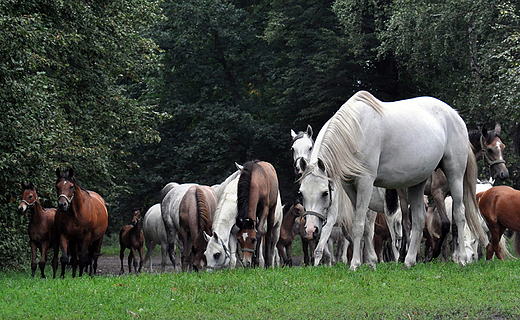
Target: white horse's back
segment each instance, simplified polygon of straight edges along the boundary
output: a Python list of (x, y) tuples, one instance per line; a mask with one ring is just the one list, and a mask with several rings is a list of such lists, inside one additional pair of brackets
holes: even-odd
[(161, 214), (161, 207), (159, 202), (148, 209), (143, 219), (143, 233), (145, 238), (145, 242), (147, 249), (146, 257), (145, 258), (145, 263), (149, 258), (150, 262), (150, 272), (154, 271), (152, 270), (153, 265), (151, 257), (154, 249), (156, 245), (161, 245), (161, 252), (162, 256), (161, 271), (163, 271), (166, 263), (167, 245), (167, 236)]

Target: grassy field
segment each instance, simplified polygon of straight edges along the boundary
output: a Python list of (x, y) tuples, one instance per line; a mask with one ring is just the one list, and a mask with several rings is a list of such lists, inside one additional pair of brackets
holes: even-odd
[(335, 319), (339, 318), (360, 319), (437, 319), (442, 318), (495, 319), (520, 318), (520, 312), (520, 261), (480, 261), (464, 267), (451, 263), (436, 263), (420, 264), (410, 269), (403, 269), (397, 264), (380, 264), (376, 271), (365, 266), (356, 272), (350, 271), (347, 266), (340, 264), (334, 267), (308, 267), (282, 268), (265, 270), (253, 269), (226, 270), (212, 273), (188, 273), (144, 274), (117, 277), (111, 276), (85, 277), (72, 279), (69, 274), (63, 279), (47, 279), (31, 278), (29, 272), (0, 273), (0, 318), (5, 319), (199, 319), (205, 318), (258, 319)]

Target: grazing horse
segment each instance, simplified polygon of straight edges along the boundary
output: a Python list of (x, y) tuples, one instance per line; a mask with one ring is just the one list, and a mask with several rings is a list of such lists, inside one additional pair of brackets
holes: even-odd
[[(123, 261), (124, 257), (124, 252), (127, 248), (130, 249), (130, 253), (128, 257), (128, 263), (129, 273), (131, 273), (131, 267), (133, 262), (135, 274), (141, 272), (143, 261), (143, 252), (144, 236), (141, 230), (139, 225), (141, 218), (141, 213), (144, 208), (138, 208), (133, 211), (131, 223), (128, 225), (123, 226), (120, 230), (119, 240), (120, 244), (120, 254), (121, 266), (120, 275), (124, 273)], [(136, 250), (139, 254), (140, 258), (139, 264), (139, 268), (137, 268)]]
[(477, 195), (480, 211), (485, 220), (491, 235), (491, 241), (486, 248), (486, 259), (489, 260), (496, 254), (497, 258), (503, 260), (503, 255), (500, 243), (503, 234), (506, 229), (520, 233), (520, 191), (507, 186), (495, 186)]
[[(275, 214), (278, 198), (278, 180), (276, 172), (273, 166), (269, 162), (255, 161), (250, 161), (244, 164), (238, 183), (238, 197), (237, 208), (238, 212), (236, 224), (239, 228), (238, 238), (243, 254), (243, 261), (246, 267), (252, 266), (254, 256), (257, 252), (257, 248), (265, 248), (264, 260), (267, 266), (272, 266), (274, 262), (274, 250), (279, 237), (280, 225), (276, 226)], [(257, 243), (257, 238), (260, 239), (260, 244)]]
[[(168, 244), (166, 232), (161, 214), (161, 206), (159, 202), (148, 209), (143, 220), (143, 232), (145, 240), (145, 244), (147, 248), (147, 252), (143, 263), (150, 261), (150, 272), (152, 272), (153, 263), (151, 257), (155, 247), (158, 243), (161, 247), (161, 254), (162, 258), (161, 265), (161, 272), (164, 272), (168, 253)], [(171, 261), (174, 267), (176, 262)]]
[(283, 206), (283, 218), (280, 233), (280, 237), (276, 246), (278, 250), (278, 253), (283, 264), (288, 266), (292, 266), (292, 243), (296, 234), (295, 230), (296, 220), (298, 218), (302, 215), (304, 210), (302, 205), (298, 202), (292, 205), (287, 204)]
[(108, 213), (103, 198), (95, 192), (86, 190), (80, 187), (74, 176), (74, 173), (71, 167), (67, 172), (60, 172), (59, 167), (56, 171), (57, 180), (56, 187), (58, 199), (58, 209), (55, 220), (60, 241), (60, 246), (62, 254), (61, 259), (62, 268), (60, 277), (64, 277), (66, 264), (69, 263), (69, 251), (72, 259), (73, 277), (76, 275), (77, 261), (77, 249), (80, 248), (79, 265), (79, 276), (82, 276), (84, 269), (90, 265), (89, 275), (96, 274), (97, 262), (108, 223)]
[[(47, 257), (47, 249), (54, 248), (54, 254), (52, 262), (53, 276), (55, 279), (58, 265), (58, 248), (55, 221), (56, 208), (42, 208), (35, 186), (32, 183), (26, 184), (22, 182), (22, 187), (21, 202), (18, 208), (19, 214), (26, 214), (30, 212), (30, 219), (28, 229), (32, 257), (31, 262), (31, 267), (32, 277), (34, 277), (38, 265), (41, 272), (41, 277), (46, 278), (44, 273)], [(41, 254), (39, 262), (37, 264), (37, 250), (39, 249)]]
[[(455, 110), (440, 100), (429, 97), (423, 97), (393, 102), (381, 102), (366, 91), (360, 91), (348, 100), (327, 123), (319, 134), (312, 153), (310, 161), (303, 172), (300, 189), (303, 196), (305, 209), (319, 221), (318, 230), (323, 225), (322, 212), (313, 212), (316, 201), (328, 201), (331, 189), (343, 187), (355, 208), (352, 231), (353, 249), (353, 256), (350, 268), (356, 270), (361, 264), (361, 239), (363, 235), (368, 209), (374, 186), (390, 189), (407, 188), (412, 214), (412, 235), (408, 252), (404, 264), (407, 268), (415, 264), (426, 216), (423, 198), (425, 182), (438, 167), (442, 168), (448, 180), (454, 203), (453, 217), (458, 229), (459, 242), (457, 248), (456, 261), (464, 265), (468, 261), (464, 246), (464, 226), (467, 220), (482, 242), (487, 243), (487, 238), (478, 221), (478, 214), (475, 196), (477, 166), (469, 141), (465, 123)], [(375, 266), (377, 259), (374, 251), (364, 257), (368, 264)], [(333, 179), (340, 177), (340, 183), (334, 183)]]
[(202, 232), (210, 233), (214, 214), (217, 206), (217, 199), (214, 191), (211, 187), (195, 185), (189, 188), (182, 198), (179, 208), (179, 226), (180, 224), (179, 235), (180, 239), (183, 244), (182, 261), (182, 269), (185, 271), (189, 269), (191, 263), (195, 271), (199, 271), (203, 270), (206, 264), (204, 256), (204, 252), (206, 249), (207, 243)]
[[(174, 261), (175, 257), (175, 245), (177, 245), (182, 253), (183, 245), (179, 238), (180, 223), (179, 216), (179, 209), (182, 198), (189, 188), (198, 184), (191, 183), (181, 184), (170, 183), (164, 187), (160, 194), (164, 196), (161, 202), (161, 213), (166, 231), (167, 235), (169, 252), (171, 261)], [(228, 183), (240, 174), (239, 169), (232, 174), (222, 183), (211, 186), (215, 193), (217, 200), (225, 189)], [(170, 191), (165, 192), (166, 188)]]

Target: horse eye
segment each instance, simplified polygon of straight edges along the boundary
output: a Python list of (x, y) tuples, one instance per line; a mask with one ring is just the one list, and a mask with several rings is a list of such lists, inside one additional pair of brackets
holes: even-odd
[(252, 244), (255, 244), (256, 242), (256, 238), (252, 238), (251, 241)]
[(323, 192), (323, 197), (327, 197), (329, 195), (328, 191), (324, 191), (326, 192)]
[(310, 146), (309, 151), (312, 151), (313, 147), (311, 147)]
[(491, 154), (493, 153), (493, 149), (489, 148), (488, 147), (487, 151), (490, 155)]
[(214, 259), (217, 260), (220, 258), (221, 254), (222, 253), (218, 252), (214, 254)]

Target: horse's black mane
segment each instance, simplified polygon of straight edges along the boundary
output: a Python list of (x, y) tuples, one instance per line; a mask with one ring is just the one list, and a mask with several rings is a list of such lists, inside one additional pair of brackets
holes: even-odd
[(259, 162), (259, 160), (253, 160), (245, 163), (241, 172), (240, 177), (238, 182), (237, 201), (237, 207), (238, 211), (237, 218), (237, 226), (242, 229), (249, 229), (254, 227), (250, 225), (254, 222), (248, 220), (248, 212), (251, 182), (253, 169), (255, 164)]
[[(482, 131), (477, 129), (473, 129), (468, 132), (468, 136), (470, 141), (472, 145), (475, 150), (481, 150), (480, 141), (482, 135)], [(486, 143), (488, 144), (490, 143), (497, 137), (502, 140), (501, 136), (497, 134), (496, 134), (494, 130), (488, 130), (487, 132), (486, 139)]]

